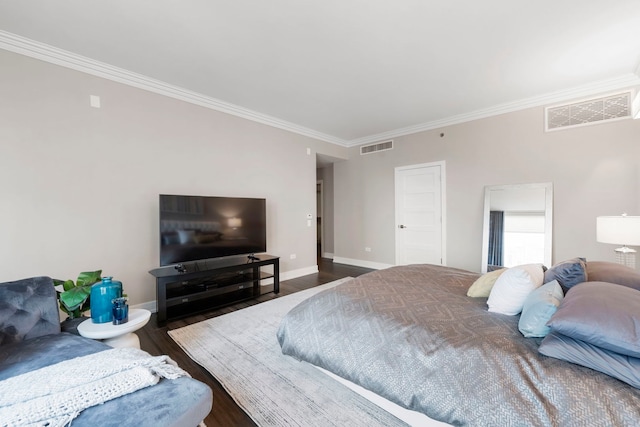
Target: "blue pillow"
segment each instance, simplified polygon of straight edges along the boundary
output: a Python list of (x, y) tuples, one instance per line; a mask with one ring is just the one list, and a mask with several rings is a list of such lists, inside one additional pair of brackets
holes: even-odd
[(627, 355), (617, 353), (552, 331), (551, 333), (546, 336), (539, 347), (538, 351), (542, 354), (559, 359), (590, 368), (618, 379), (636, 388), (640, 388), (640, 359)]
[(586, 258), (575, 258), (558, 263), (545, 271), (544, 284), (554, 280), (557, 280), (565, 293), (572, 287), (580, 283), (587, 281), (586, 264)]
[(557, 309), (564, 297), (563, 291), (557, 280), (554, 280), (533, 291), (525, 300), (518, 326), (521, 333), (527, 338), (534, 337), (544, 337), (549, 333), (550, 329), (546, 324)]
[(632, 288), (605, 282), (586, 282), (572, 288), (567, 294), (558, 310), (553, 315), (548, 324), (552, 331), (593, 345), (614, 352), (634, 357), (640, 359), (640, 292)]

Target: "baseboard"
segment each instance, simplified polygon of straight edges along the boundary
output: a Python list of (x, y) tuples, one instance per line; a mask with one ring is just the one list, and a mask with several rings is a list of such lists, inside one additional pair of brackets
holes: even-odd
[(334, 259), (332, 258), (334, 258), (334, 254), (333, 253), (325, 252), (322, 254), (322, 258)]
[[(317, 265), (314, 265), (300, 269), (292, 270), (280, 273), (280, 282), (308, 275), (317, 273), (319, 271)], [(148, 310), (153, 313), (157, 312), (157, 303), (154, 299), (154, 301), (150, 301), (141, 303), (142, 304), (131, 305), (130, 308), (135, 309), (135, 308)], [(260, 282), (262, 286), (273, 285), (273, 279), (267, 279)]]
[(369, 261), (352, 259), (348, 258), (334, 256), (333, 261), (334, 263), (351, 265), (361, 267), (374, 269), (379, 270), (388, 268), (393, 266), (392, 264), (388, 264), (380, 263)]
[(282, 272), (280, 274), (280, 281), (288, 280), (300, 277), (307, 275), (318, 273), (318, 266), (316, 265), (311, 266), (299, 269)]

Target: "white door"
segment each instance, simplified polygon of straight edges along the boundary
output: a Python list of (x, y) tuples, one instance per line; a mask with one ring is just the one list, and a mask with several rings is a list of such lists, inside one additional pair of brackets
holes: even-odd
[(396, 168), (395, 173), (396, 223), (396, 265), (423, 263), (445, 265), (444, 252), (444, 238), (443, 234), (444, 226), (444, 162), (433, 163)]

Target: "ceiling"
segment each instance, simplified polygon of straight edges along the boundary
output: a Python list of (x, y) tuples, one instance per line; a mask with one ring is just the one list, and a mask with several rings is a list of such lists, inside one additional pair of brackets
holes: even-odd
[(0, 47), (128, 83), (345, 146), (356, 145), (505, 112), (640, 85), (640, 7), (637, 0), (598, 1), (594, 0), (483, 0), (321, 0), (181, 0), (64, 0), (0, 0)]

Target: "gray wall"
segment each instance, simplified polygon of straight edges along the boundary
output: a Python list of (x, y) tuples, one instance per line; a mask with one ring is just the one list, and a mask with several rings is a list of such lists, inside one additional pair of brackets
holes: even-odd
[[(640, 214), (640, 121), (623, 121), (549, 133), (543, 133), (543, 108), (536, 108), (395, 139), (395, 150), (361, 157), (357, 147), (348, 149), (26, 57), (0, 50), (0, 241), (0, 282), (44, 274), (57, 278), (75, 278), (79, 271), (101, 268), (122, 281), (133, 305), (155, 301), (154, 279), (146, 272), (158, 265), (158, 193), (266, 197), (268, 213), (268, 251), (282, 257), (283, 278), (306, 274), (315, 270), (315, 226), (307, 227), (306, 214), (315, 214), (316, 153), (351, 160), (334, 163), (334, 255), (377, 264), (394, 264), (394, 167), (446, 160), (448, 265), (480, 270), (483, 185), (552, 181), (554, 185), (554, 258), (558, 260), (578, 255), (593, 259), (613, 260), (613, 246), (595, 243), (595, 217), (621, 213)], [(89, 107), (89, 95), (101, 95), (102, 109)]]
[[(576, 256), (613, 261), (615, 246), (595, 242), (595, 225), (597, 215), (640, 214), (640, 120), (626, 120), (544, 133), (544, 109), (539, 107), (397, 138), (394, 150), (361, 156), (357, 147), (350, 149), (349, 161), (335, 164), (335, 256), (368, 263), (395, 264), (394, 167), (439, 161), (446, 161), (447, 265), (480, 272), (481, 256), (484, 185), (552, 182), (554, 186), (553, 262)], [(364, 247), (372, 247), (372, 252), (365, 252)]]
[[(0, 282), (45, 274), (60, 279), (75, 278), (80, 271), (98, 269), (121, 280), (133, 305), (155, 301), (155, 282), (147, 271), (159, 265), (158, 193), (222, 196), (263, 197), (267, 199), (268, 252), (282, 256), (281, 269), (284, 278), (316, 272), (315, 226), (308, 227), (306, 215), (311, 212), (315, 219), (316, 153), (345, 158), (347, 149), (292, 133), (15, 54), (0, 50), (0, 260)], [(101, 96), (102, 109), (91, 108), (89, 104), (90, 95)]]

